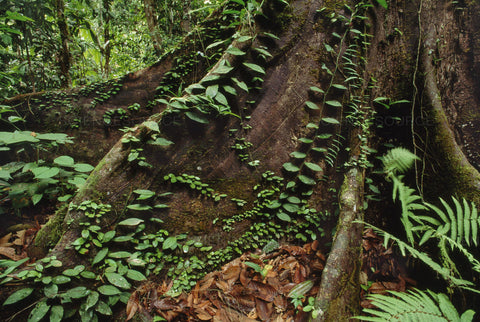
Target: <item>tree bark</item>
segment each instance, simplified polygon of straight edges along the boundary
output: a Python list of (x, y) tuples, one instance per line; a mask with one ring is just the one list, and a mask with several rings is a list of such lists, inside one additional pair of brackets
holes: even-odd
[(153, 46), (157, 54), (160, 54), (162, 52), (161, 43), (162, 45), (162, 40), (161, 36), (156, 15), (156, 10), (155, 4), (153, 0), (144, 0), (144, 11), (148, 29), (153, 42)]
[(62, 88), (67, 88), (71, 86), (70, 68), (71, 66), (71, 55), (69, 49), (69, 45), (70, 37), (68, 25), (66, 19), (64, 12), (65, 8), (63, 0), (56, 0), (55, 4), (57, 17), (57, 25), (59, 29), (60, 35), (61, 45), (61, 49), (59, 53), (59, 64), (61, 75), (60, 74), (61, 84)]

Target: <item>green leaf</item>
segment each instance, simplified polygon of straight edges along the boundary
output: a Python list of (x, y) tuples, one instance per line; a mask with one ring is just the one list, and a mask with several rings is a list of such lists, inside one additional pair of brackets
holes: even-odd
[(307, 185), (314, 185), (316, 184), (315, 180), (311, 178), (304, 175), (299, 175), (299, 177), (298, 177), (301, 182)]
[(237, 39), (235, 40), (238, 42), (244, 42), (252, 39), (252, 37), (250, 36), (241, 36)]
[(177, 246), (177, 238), (172, 236), (170, 237), (168, 237), (163, 243), (162, 249), (170, 249), (174, 250)]
[(333, 124), (340, 124), (340, 123), (337, 119), (333, 118), (325, 117), (321, 119), (323, 120), (322, 121), (326, 123)]
[(60, 322), (62, 319), (64, 314), (64, 310), (63, 306), (59, 305), (55, 305), (51, 307), (49, 319), (50, 319), (50, 322)]
[(66, 295), (74, 299), (77, 299), (85, 297), (89, 295), (90, 294), (90, 290), (83, 286), (79, 286), (68, 290), (66, 293)]
[(92, 265), (94, 265), (101, 262), (107, 255), (109, 251), (109, 249), (107, 248), (102, 248), (95, 256), (92, 262)]
[(207, 51), (207, 50), (218, 46), (224, 43), (225, 43), (226, 40), (221, 40), (223, 41), (218, 41), (213, 43), (208, 46), (207, 46), (205, 50)]
[(118, 252), (113, 252), (109, 254), (109, 257), (118, 259), (123, 258), (128, 258), (132, 256), (133, 255), (129, 252), (125, 251), (116, 251)]
[(319, 107), (314, 103), (310, 101), (306, 101), (306, 103), (305, 103), (308, 108), (312, 110), (319, 110)]
[(148, 199), (154, 196), (155, 194), (156, 193), (150, 190), (142, 189), (137, 189), (133, 191), (133, 192), (141, 196), (137, 197), (137, 200), (143, 200)]
[(306, 162), (305, 164), (307, 167), (313, 171), (323, 171), (323, 169), (317, 164), (309, 162)]
[(308, 144), (314, 143), (313, 142), (313, 140), (308, 138), (299, 138), (298, 140), (303, 143)]
[(33, 168), (32, 171), (36, 179), (44, 179), (51, 178), (58, 174), (60, 170), (59, 168), (53, 167), (36, 167), (38, 168)]
[(128, 205), (127, 208), (132, 210), (141, 211), (151, 210), (152, 208), (151, 206), (142, 204), (130, 204), (132, 205)]
[(224, 75), (222, 74), (227, 74), (234, 69), (233, 67), (222, 65), (224, 66), (220, 66), (213, 71), (215, 73), (220, 74)]
[(98, 292), (104, 295), (109, 296), (120, 294), (121, 292), (118, 288), (112, 285), (103, 285), (99, 287), (98, 288)]
[(44, 287), (44, 293), (47, 298), (54, 298), (58, 293), (58, 285), (54, 284), (51, 284)]
[(273, 39), (279, 40), (280, 38), (277, 36), (271, 33), (265, 32), (263, 32), (263, 36), (264, 35)]
[(99, 301), (95, 309), (98, 312), (103, 315), (108, 315), (108, 316), (113, 314), (113, 313), (111, 309), (108, 304), (102, 301)]
[(289, 162), (283, 164), (283, 168), (287, 171), (292, 172), (297, 172), (301, 169), (300, 168), (296, 166)]
[(315, 92), (318, 92), (324, 94), (324, 90), (321, 89), (315, 86), (311, 86), (313, 87), (310, 87), (310, 91), (311, 90)]
[(308, 123), (306, 126), (306, 128), (313, 129), (318, 129), (319, 127), (317, 124), (313, 123)]
[(232, 47), (227, 48), (226, 53), (237, 56), (245, 55), (246, 53), (236, 47), (230, 46)]
[(53, 162), (59, 166), (70, 167), (74, 166), (74, 160), (72, 157), (68, 156), (60, 156), (60, 157), (55, 158)]
[(65, 284), (70, 282), (71, 280), (71, 278), (63, 275), (58, 275), (54, 277), (53, 278), (53, 283), (58, 284)]
[(36, 322), (41, 321), (43, 317), (47, 314), (50, 308), (50, 305), (48, 305), (46, 300), (43, 300), (38, 303), (30, 313), (29, 317), (28, 318), (28, 322)]
[(132, 280), (137, 281), (141, 281), (146, 280), (146, 276), (144, 275), (140, 272), (136, 270), (130, 269), (127, 272), (126, 277)]
[(86, 268), (83, 265), (79, 265), (72, 269), (67, 269), (63, 271), (63, 275), (72, 277), (77, 276)]
[(142, 124), (151, 130), (155, 132), (160, 132), (159, 126), (157, 122), (151, 121), (146, 121)]
[(44, 194), (34, 194), (32, 197), (32, 201), (33, 205), (35, 205), (42, 199), (43, 195)]
[(291, 156), (298, 159), (302, 159), (306, 158), (306, 154), (302, 152), (295, 151), (291, 153), (290, 152), (290, 156)]
[(301, 203), (301, 201), (298, 197), (292, 196), (291, 196), (287, 198), (288, 202), (295, 204), (297, 204)]
[(95, 273), (90, 271), (84, 271), (80, 273), (81, 277), (85, 278), (86, 279), (96, 279), (96, 277), (97, 277)]
[(283, 208), (290, 213), (295, 213), (299, 210), (299, 206), (295, 204), (294, 204), (287, 203), (282, 205)]
[(127, 289), (131, 288), (131, 284), (121, 275), (116, 273), (108, 272), (104, 274), (106, 275), (105, 276), (109, 282), (115, 286), (120, 288)]
[(173, 144), (175, 143), (171, 141), (164, 138), (159, 137), (154, 140), (155, 141), (150, 141), (147, 143), (154, 145), (164, 146), (168, 146)]
[(3, 305), (7, 305), (16, 303), (28, 297), (32, 293), (34, 289), (32, 288), (23, 288), (25, 289), (21, 289), (15, 292), (8, 297), (3, 304)]
[(388, 5), (386, 1), (387, 0), (376, 0), (378, 4), (385, 8), (386, 9), (388, 9)]
[(248, 87), (246, 83), (242, 81), (239, 81), (237, 78), (233, 77), (231, 78), (234, 83), (240, 88), (246, 92), (250, 92), (249, 91)]
[(343, 85), (339, 84), (332, 84), (332, 87), (342, 90), (347, 90), (347, 87)]
[(187, 111), (185, 114), (188, 118), (196, 122), (203, 124), (208, 124), (209, 122), (209, 120), (203, 115), (193, 112)]
[(95, 306), (97, 303), (99, 299), (99, 293), (95, 291), (92, 291), (88, 296), (85, 302), (85, 310), (87, 310)]
[(258, 52), (262, 55), (266, 57), (273, 57), (268, 51), (262, 48), (260, 48), (257, 47), (253, 49)]
[(256, 64), (244, 62), (243, 65), (252, 70), (257, 72), (261, 74), (265, 74), (265, 70), (260, 66)]
[(328, 105), (336, 107), (341, 107), (342, 105), (339, 101), (335, 100), (331, 100), (324, 102)]
[(208, 97), (214, 98), (217, 95), (219, 86), (217, 85), (210, 85), (212, 86), (208, 86), (205, 92), (205, 95)]
[(287, 296), (290, 298), (298, 298), (304, 295), (312, 288), (314, 284), (312, 280), (307, 280), (305, 281), (300, 283), (293, 287)]
[(118, 224), (118, 225), (129, 226), (135, 226), (139, 225), (139, 224), (144, 222), (144, 220), (143, 219), (135, 218), (129, 218), (124, 220), (119, 223)]
[(89, 164), (81, 163), (79, 163), (74, 165), (74, 170), (78, 172), (82, 172), (83, 173), (92, 171), (95, 168)]
[(279, 219), (283, 221), (290, 222), (291, 222), (291, 217), (287, 214), (281, 211), (276, 214)]

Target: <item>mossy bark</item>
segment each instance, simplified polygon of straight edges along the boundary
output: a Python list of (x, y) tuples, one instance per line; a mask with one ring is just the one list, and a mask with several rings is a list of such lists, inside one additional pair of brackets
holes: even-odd
[(442, 96), (438, 88), (437, 73), (433, 61), (433, 56), (437, 45), (433, 30), (430, 26), (426, 32), (421, 56), (424, 75), (424, 93), (430, 108), (428, 112), (429, 117), (433, 120), (433, 136), (432, 141), (446, 171), (441, 174), (444, 178), (449, 178), (451, 193), (463, 197), (480, 205), (480, 174), (475, 167), (471, 165), (460, 147), (457, 143), (455, 137), (448, 120), (442, 102)]
[[(361, 166), (351, 167), (345, 174), (339, 194), (339, 206), (340, 210), (335, 237), (321, 278), (320, 288), (315, 301), (315, 308), (320, 314), (312, 321), (348, 321), (351, 317), (360, 314), (360, 305), (359, 301), (360, 291), (359, 275), (361, 266), (361, 252), (363, 224), (359, 222), (364, 220), (364, 193), (365, 171)], [(350, 145), (352, 149), (350, 160), (358, 159), (359, 152), (358, 138), (361, 132), (357, 129), (352, 131), (352, 139)]]

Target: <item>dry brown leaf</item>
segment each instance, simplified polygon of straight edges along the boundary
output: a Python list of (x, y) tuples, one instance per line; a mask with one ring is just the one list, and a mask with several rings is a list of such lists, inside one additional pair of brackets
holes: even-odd
[(175, 301), (174, 299), (170, 298), (163, 298), (154, 302), (153, 303), (153, 307), (157, 309), (158, 310), (163, 311), (176, 310), (180, 307), (179, 306)]
[(258, 298), (255, 298), (255, 306), (258, 317), (263, 321), (265, 321), (269, 319), (273, 312), (273, 307), (271, 303), (268, 303)]
[(224, 270), (222, 275), (223, 279), (227, 281), (230, 285), (234, 284), (239, 277), (241, 271), (241, 267), (238, 265), (232, 266), (234, 265), (230, 266), (225, 270)]
[(217, 313), (213, 318), (213, 322), (255, 322), (256, 320), (250, 318), (232, 309), (225, 307), (220, 310)]
[(248, 288), (253, 291), (252, 292), (255, 297), (259, 298), (268, 302), (272, 302), (277, 294), (278, 293), (276, 289), (270, 285), (266, 284), (256, 281), (252, 281), (248, 284)]
[(15, 249), (11, 247), (1, 247), (0, 245), (0, 255), (2, 255), (11, 259), (17, 261), (26, 257), (26, 254), (21, 255), (17, 255)]
[(280, 311), (284, 311), (287, 307), (288, 306), (288, 302), (286, 298), (285, 297), (281, 295), (276, 295), (274, 299), (274, 304)]
[(203, 321), (207, 321), (212, 319), (212, 317), (206, 310), (202, 308), (197, 308), (199, 309), (195, 309), (195, 313), (198, 319), (202, 320)]
[(215, 282), (216, 286), (224, 292), (228, 294), (228, 293), (230, 290), (230, 286), (227, 282), (220, 280)]
[(0, 239), (0, 246), (3, 247), (8, 247), (12, 245), (13, 244), (9, 241), (13, 234), (11, 233), (9, 233), (7, 234), (1, 238)]
[(208, 290), (214, 282), (215, 280), (216, 279), (212, 276), (207, 279), (203, 279), (198, 283), (196, 284), (200, 284), (199, 291), (199, 292), (203, 292), (202, 293)]
[(126, 321), (127, 321), (133, 318), (139, 307), (137, 303), (132, 303), (131, 304), (130, 299), (127, 304), (126, 313), (127, 313), (127, 317)]
[(246, 267), (243, 267), (240, 273), (240, 281), (243, 286), (246, 287), (251, 280), (252, 279), (248, 277), (248, 273)]

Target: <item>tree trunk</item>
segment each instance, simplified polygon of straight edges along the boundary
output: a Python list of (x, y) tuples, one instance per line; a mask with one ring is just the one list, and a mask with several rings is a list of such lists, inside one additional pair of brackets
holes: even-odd
[(108, 79), (110, 74), (110, 62), (111, 50), (113, 39), (111, 33), (111, 28), (110, 23), (111, 17), (110, 8), (111, 0), (103, 0), (102, 3), (103, 6), (102, 11), (103, 37), (103, 44), (101, 48), (101, 51), (103, 59), (102, 73), (104, 79)]
[(162, 39), (160, 35), (160, 32), (157, 21), (154, 1), (150, 0), (144, 0), (144, 11), (148, 29), (153, 42), (153, 46), (157, 54), (160, 54), (162, 51), (161, 45), (162, 43)]
[(70, 68), (71, 64), (71, 55), (69, 49), (69, 45), (70, 37), (67, 23), (66, 18), (64, 14), (65, 8), (63, 0), (56, 0), (57, 25), (59, 29), (61, 42), (61, 49), (59, 55), (59, 63), (61, 74), (60, 76), (62, 88), (67, 88), (71, 86)]
[[(472, 2), (464, 7), (445, 0), (391, 1), (387, 10), (376, 3), (296, 0), (286, 7), (283, 1), (267, 0), (252, 29), (242, 30), (253, 39), (232, 42), (230, 49), (219, 51), (217, 63), (207, 72), (206, 60), (197, 77), (195, 67), (188, 71), (188, 81), (173, 76), (200, 51), (207, 56), (212, 53), (185, 38), (183, 56), (176, 53), (143, 73), (128, 76), (121, 90), (127, 98), (137, 79), (150, 87), (135, 98), (152, 103), (152, 89), (159, 88), (156, 99), (165, 98), (167, 92), (175, 92), (193, 82), (198, 83), (171, 101), (156, 100), (155, 113), (144, 122), (130, 128), (97, 165), (84, 186), (71, 201), (72, 206), (89, 200), (99, 204), (109, 204), (112, 208), (99, 219), (102, 231), (107, 231), (126, 218), (156, 219), (163, 221), (147, 233), (168, 230), (169, 237), (186, 235), (190, 239), (212, 247), (212, 254), (196, 254), (208, 263), (202, 270), (211, 269), (244, 251), (260, 248), (272, 240), (295, 243), (311, 229), (309, 219), (321, 221), (328, 238), (333, 225), (337, 227), (316, 300), (320, 320), (347, 320), (359, 311), (359, 280), (362, 226), (354, 220), (379, 218), (379, 214), (364, 209), (365, 177), (371, 175), (372, 147), (383, 153), (383, 142), (409, 146), (425, 153), (424, 174), (426, 182), (446, 182), (447, 194), (457, 193), (479, 203), (478, 147), (466, 144), (477, 138), (476, 125), (480, 123), (480, 115), (476, 109), (480, 84), (474, 75), (480, 71), (478, 23), (479, 5)], [(39, 233), (44, 247), (54, 233), (61, 238), (50, 253), (70, 266), (80, 263), (88, 265), (89, 257), (81, 256), (69, 247), (82, 233), (81, 223), (88, 221), (85, 211), (71, 206), (67, 212), (60, 213)], [(151, 208), (146, 212), (138, 211), (138, 190), (152, 190), (169, 208)], [(338, 204), (338, 222), (329, 222), (325, 213), (335, 213)], [(159, 137), (171, 141), (171, 145), (151, 145)], [(229, 39), (232, 32), (223, 38), (209, 38), (210, 44)], [(117, 99), (115, 107), (126, 107), (132, 103)], [(219, 25), (209, 24), (206, 31), (220, 30)], [(157, 247), (168, 254), (169, 248), (162, 242)], [(272, 32), (280, 35), (279, 39), (271, 38)], [(319, 231), (311, 234), (320, 240)], [(464, 153), (466, 145), (473, 153)], [(435, 190), (426, 184), (425, 190)], [(92, 247), (92, 257), (98, 252)], [(458, 95), (451, 98), (443, 93)], [(423, 118), (427, 112), (431, 119)]]

